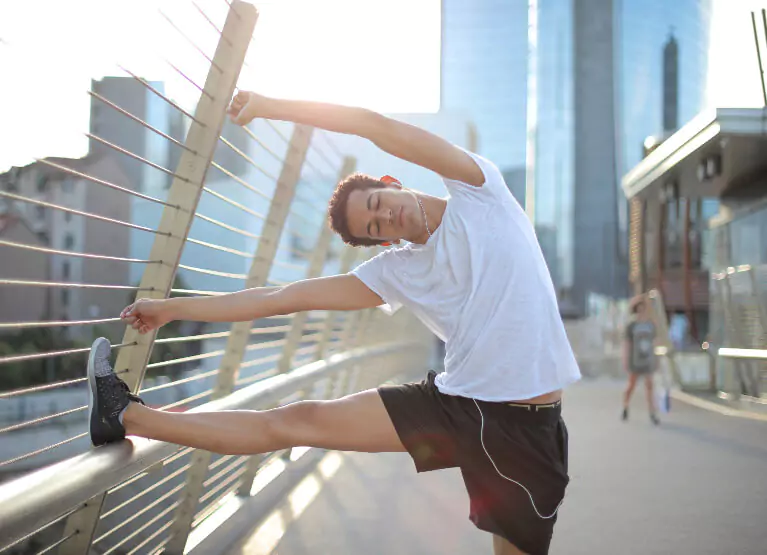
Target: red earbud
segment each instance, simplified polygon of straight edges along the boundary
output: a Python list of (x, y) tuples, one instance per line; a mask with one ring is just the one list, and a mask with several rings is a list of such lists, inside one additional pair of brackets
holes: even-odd
[(382, 177), (381, 176), (380, 181), (386, 184), (396, 184), (400, 186), (402, 186), (401, 182), (392, 176), (386, 175)]

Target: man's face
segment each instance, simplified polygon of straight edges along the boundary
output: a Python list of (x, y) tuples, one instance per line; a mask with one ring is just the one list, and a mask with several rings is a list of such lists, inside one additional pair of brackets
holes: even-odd
[(402, 239), (411, 240), (419, 235), (423, 229), (422, 216), (415, 195), (394, 185), (388, 185), (383, 188), (357, 189), (350, 194), (347, 203), (347, 221), (350, 233), (356, 238), (390, 242), (394, 243)]

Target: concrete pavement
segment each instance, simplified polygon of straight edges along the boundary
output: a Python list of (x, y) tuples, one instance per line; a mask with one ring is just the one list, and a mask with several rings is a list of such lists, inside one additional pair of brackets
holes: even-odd
[[(570, 433), (570, 463), (571, 483), (555, 531), (551, 554), (626, 554), (765, 555), (767, 551), (767, 424), (714, 413), (677, 402), (658, 428), (650, 425), (641, 390), (637, 390), (629, 423), (619, 421), (621, 383), (605, 379), (578, 384), (567, 391), (564, 410)], [(453, 469), (417, 475), (408, 456), (403, 454), (332, 454), (334, 471), (320, 475), (302, 495), (287, 500), (278, 512), (277, 525), (259, 523), (228, 555), (381, 554), (464, 554), (491, 553), (490, 536), (476, 530), (468, 520), (468, 500), (458, 471)]]

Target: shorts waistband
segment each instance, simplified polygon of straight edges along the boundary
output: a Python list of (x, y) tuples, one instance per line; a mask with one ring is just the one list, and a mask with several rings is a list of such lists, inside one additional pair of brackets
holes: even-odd
[[(547, 425), (557, 423), (561, 417), (562, 410), (562, 402), (558, 401), (554, 403), (544, 404), (538, 405), (525, 403), (497, 402), (477, 401), (478, 405), (485, 416), (491, 415), (495, 418), (514, 421), (524, 424), (537, 425)], [(475, 401), (471, 400), (472, 407)]]
[(560, 408), (562, 403), (560, 399), (554, 403), (542, 404), (521, 403), (509, 402), (503, 403), (509, 406), (529, 410), (527, 411), (538, 412), (539, 410)]

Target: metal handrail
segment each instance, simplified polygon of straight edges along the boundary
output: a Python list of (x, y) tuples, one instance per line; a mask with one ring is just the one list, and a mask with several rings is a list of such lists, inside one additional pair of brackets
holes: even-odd
[(767, 360), (767, 349), (728, 348), (723, 347), (718, 349), (718, 356), (726, 358), (759, 360)]
[[(177, 445), (137, 438), (131, 440), (108, 445), (25, 475), (0, 486), (0, 535), (6, 544), (11, 544), (24, 536), (41, 528), (64, 513), (160, 462), (177, 450)], [(422, 347), (418, 342), (389, 344), (357, 349), (305, 365), (285, 374), (280, 374), (239, 390), (224, 398), (193, 408), (190, 412), (205, 412), (273, 406), (289, 395), (364, 360), (416, 350)]]

